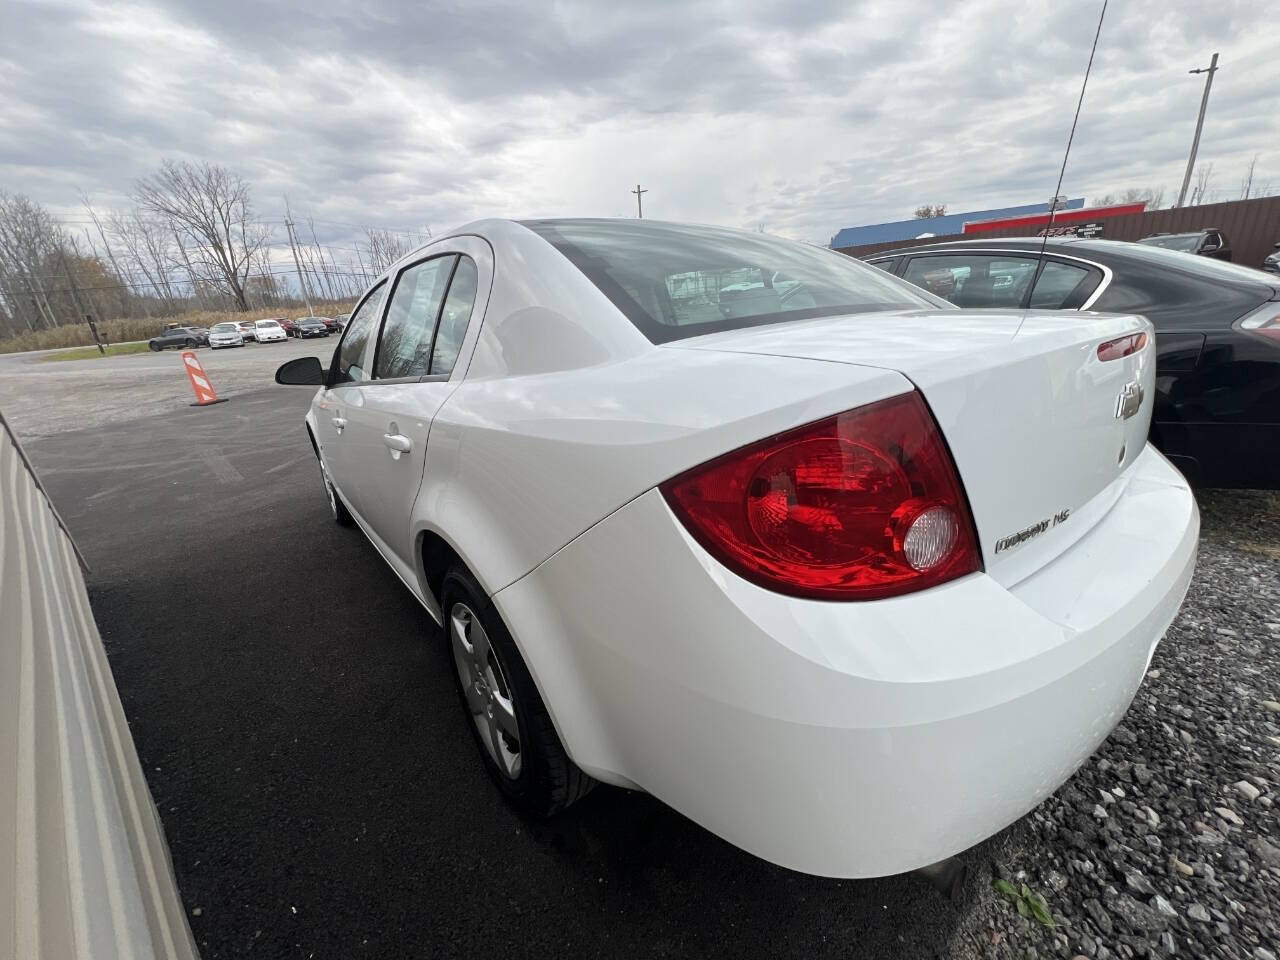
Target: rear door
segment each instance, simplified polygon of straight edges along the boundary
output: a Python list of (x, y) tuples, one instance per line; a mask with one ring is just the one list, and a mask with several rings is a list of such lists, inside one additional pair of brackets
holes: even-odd
[(346, 405), (348, 453), (355, 468), (350, 490), (352, 505), (403, 574), (415, 569), (411, 512), (422, 484), (431, 420), (461, 379), (465, 364), (459, 363), (476, 308), (478, 290), (488, 291), (493, 258), (486, 243), (473, 237), (447, 239), (427, 251), (423, 258), (402, 268), (395, 277), (377, 339), (371, 350), (371, 377), (356, 388), (359, 400)]

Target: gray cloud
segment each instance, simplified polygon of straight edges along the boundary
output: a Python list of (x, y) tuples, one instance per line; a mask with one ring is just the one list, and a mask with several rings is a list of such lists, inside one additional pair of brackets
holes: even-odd
[[(279, 217), (286, 193), (296, 212), (313, 215), (324, 241), (351, 244), (354, 224), (439, 229), (482, 215), (629, 215), (636, 180), (647, 186), (646, 211), (655, 216), (753, 226), (821, 242), (846, 225), (906, 217), (919, 202), (947, 202), (953, 210), (1044, 200), (1053, 190), (1095, 24), (1097, 5), (974, 0), (941, 11), (927, 1), (793, 4), (668, 0), (632, 6), (580, 0), (555, 3), (381, 3), (164, 0), (138, 5), (9, 2), (0, 41), (0, 186), (32, 195), (74, 223), (79, 188), (106, 207), (125, 203), (133, 183), (167, 156), (220, 161), (252, 181), (259, 211)], [(1111, 4), (1064, 187), (1073, 196), (1162, 184), (1171, 198), (1180, 182), (1201, 84), (1185, 72), (1217, 50), (1223, 55), (1201, 151), (1224, 198), (1233, 195), (1248, 160), (1258, 155), (1258, 178), (1280, 190), (1280, 100), (1272, 51), (1256, 5), (1134, 2)]]

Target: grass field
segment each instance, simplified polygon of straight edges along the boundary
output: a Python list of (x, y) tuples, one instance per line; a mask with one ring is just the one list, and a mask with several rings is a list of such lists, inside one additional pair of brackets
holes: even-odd
[[(42, 357), (40, 362), (56, 362), (76, 360), (87, 360), (98, 359), (102, 356), (97, 347), (93, 346), (65, 350)], [(105, 349), (105, 356), (112, 356), (147, 352), (149, 348), (147, 342), (134, 342), (132, 343), (114, 344), (108, 345)]]

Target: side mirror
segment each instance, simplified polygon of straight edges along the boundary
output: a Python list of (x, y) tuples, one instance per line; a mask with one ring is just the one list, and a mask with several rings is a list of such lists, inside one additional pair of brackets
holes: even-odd
[(325, 385), (325, 372), (319, 359), (313, 356), (309, 356), (288, 361), (278, 368), (275, 375), (276, 384), (289, 385), (306, 385), (321, 386)]

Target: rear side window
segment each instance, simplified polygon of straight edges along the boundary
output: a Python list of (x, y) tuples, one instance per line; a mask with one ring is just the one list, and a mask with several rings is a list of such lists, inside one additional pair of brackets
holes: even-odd
[(890, 309), (935, 307), (939, 305), (909, 285), (851, 257), (824, 248), (744, 231), (643, 221), (549, 220), (523, 223), (549, 242), (583, 273), (651, 342), (662, 343), (724, 330), (817, 317)]
[(429, 372), (433, 376), (450, 374), (456, 362), (474, 305), (478, 282), (478, 272), (475, 264), (470, 258), (463, 256), (459, 260), (442, 309), (432, 351), (432, 357)]
[(379, 340), (374, 375), (379, 379), (421, 377), (428, 372), (433, 334), (457, 256), (450, 254), (421, 262), (404, 269), (398, 277)]
[(371, 291), (353, 314), (335, 356), (334, 385), (350, 382), (356, 382), (368, 379), (367, 374), (360, 365), (374, 323), (380, 310), (385, 290), (385, 281), (381, 281)]

